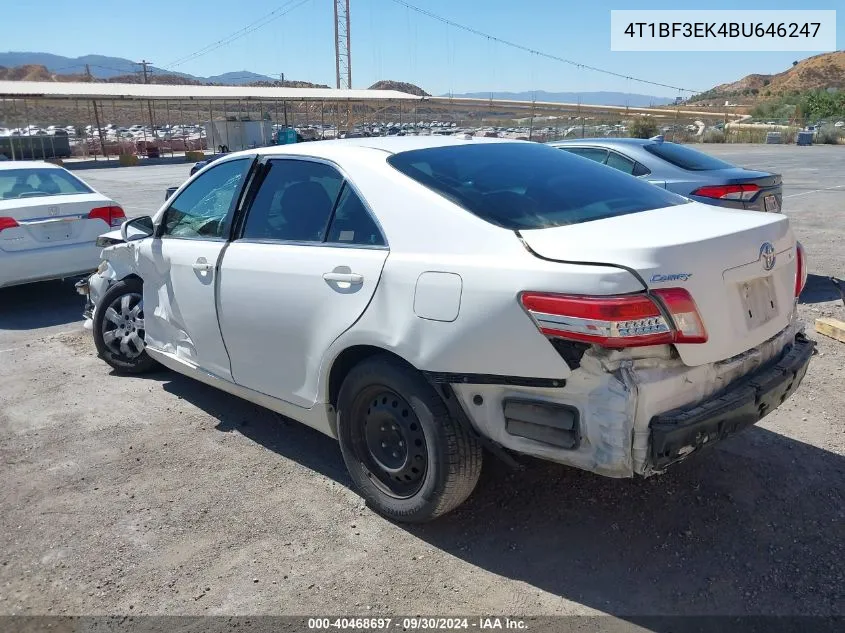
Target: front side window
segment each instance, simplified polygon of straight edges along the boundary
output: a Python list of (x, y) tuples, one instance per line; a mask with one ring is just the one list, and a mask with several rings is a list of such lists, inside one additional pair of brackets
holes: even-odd
[(191, 182), (173, 201), (164, 213), (162, 235), (188, 239), (219, 239), (228, 237), (232, 214), (232, 207), (239, 193), (252, 162), (252, 157), (246, 157), (221, 163), (211, 168)]
[(568, 152), (538, 143), (491, 142), (487, 143), (469, 143), (401, 152), (389, 157), (387, 162), (402, 173), (487, 222), (512, 230), (545, 228), (580, 223), (688, 203), (687, 199), (591, 161), (582, 160)]
[(0, 199), (12, 199), (61, 195), (83, 194), (92, 193), (90, 188), (71, 174), (62, 169), (50, 169), (31, 168), (27, 169), (14, 169), (0, 170)]
[(343, 177), (337, 170), (326, 164), (312, 161), (286, 160), (270, 160), (266, 167), (267, 171), (248, 213), (242, 237), (246, 239), (315, 242), (322, 242), (339, 192), (343, 183)]

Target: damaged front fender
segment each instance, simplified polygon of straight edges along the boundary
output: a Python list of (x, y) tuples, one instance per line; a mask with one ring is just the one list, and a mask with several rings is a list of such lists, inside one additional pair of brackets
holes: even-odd
[[(95, 273), (77, 283), (76, 288), (77, 292), (87, 298), (83, 314), (86, 320), (84, 326), (87, 330), (92, 328), (94, 314), (101, 298), (113, 284), (131, 275), (136, 274), (135, 257), (136, 250), (131, 245), (121, 241), (103, 249), (101, 256), (102, 260)], [(101, 238), (108, 238), (118, 232), (104, 234)]]

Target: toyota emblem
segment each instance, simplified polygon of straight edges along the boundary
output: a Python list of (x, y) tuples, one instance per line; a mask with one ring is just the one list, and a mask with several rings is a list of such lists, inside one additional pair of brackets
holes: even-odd
[(762, 260), (764, 270), (769, 271), (774, 268), (776, 260), (776, 254), (773, 245), (769, 242), (765, 242), (760, 246), (759, 259)]

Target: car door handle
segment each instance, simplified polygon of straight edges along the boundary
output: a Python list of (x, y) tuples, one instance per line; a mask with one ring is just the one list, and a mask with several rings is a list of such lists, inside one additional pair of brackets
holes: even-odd
[(328, 272), (323, 274), (323, 279), (327, 281), (342, 282), (353, 284), (359, 284), (363, 283), (363, 275), (355, 273)]
[(196, 271), (203, 272), (207, 272), (213, 268), (213, 264), (209, 263), (205, 258), (199, 258), (191, 267)]

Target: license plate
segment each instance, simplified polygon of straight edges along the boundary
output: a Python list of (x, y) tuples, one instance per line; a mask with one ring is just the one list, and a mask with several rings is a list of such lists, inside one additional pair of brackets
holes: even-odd
[(770, 322), (778, 313), (778, 303), (771, 277), (763, 277), (741, 284), (740, 293), (742, 297), (746, 323), (749, 331)]
[(764, 197), (764, 207), (766, 212), (780, 212), (780, 205), (775, 195), (768, 195)]
[(72, 227), (70, 222), (54, 222), (42, 227), (42, 235), (46, 240), (55, 241), (59, 241), (69, 239), (72, 233)]

